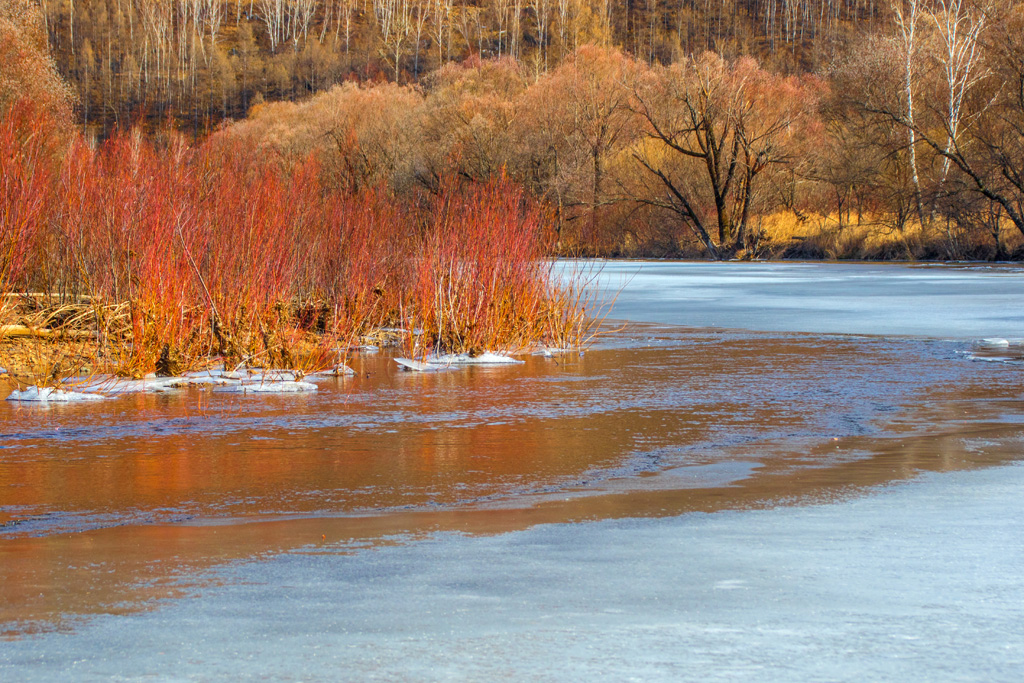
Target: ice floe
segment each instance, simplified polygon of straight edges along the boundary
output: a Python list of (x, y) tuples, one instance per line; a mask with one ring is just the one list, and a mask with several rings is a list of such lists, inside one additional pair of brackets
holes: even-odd
[(103, 400), (108, 397), (100, 394), (64, 390), (51, 387), (33, 387), (22, 390), (15, 390), (5, 399), (9, 401), (48, 403), (67, 403)]
[[(288, 370), (239, 370), (233, 371), (205, 370), (172, 377), (159, 377), (149, 375), (141, 379), (131, 379), (108, 376), (94, 378), (68, 389), (30, 387), (22, 391), (14, 391), (7, 397), (7, 401), (36, 402), (58, 402), (62, 403), (99, 400), (140, 393), (159, 393), (192, 386), (213, 386), (215, 391), (225, 393), (308, 393), (317, 391), (317, 386), (307, 381), (303, 381), (300, 373)], [(346, 366), (342, 365), (314, 375), (322, 379), (334, 376), (348, 376), (356, 373)]]
[(1003, 363), (1017, 365), (1024, 364), (1024, 338), (1013, 338), (991, 337), (981, 339), (974, 342), (972, 351), (966, 354), (967, 360), (976, 361)]
[(296, 381), (300, 379), (300, 373), (291, 370), (277, 369), (243, 369), (228, 372), (224, 372), (221, 376), (226, 379), (247, 382), (267, 382), (290, 381)]

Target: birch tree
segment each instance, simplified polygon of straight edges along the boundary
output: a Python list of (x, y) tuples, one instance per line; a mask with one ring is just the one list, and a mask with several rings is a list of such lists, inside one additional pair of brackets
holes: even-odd
[(276, 51), (278, 45), (285, 41), (284, 32), (286, 18), (285, 13), (285, 0), (257, 0), (256, 13), (265, 25), (272, 53)]
[(951, 164), (949, 154), (958, 140), (964, 115), (963, 109), (965, 97), (975, 85), (990, 75), (989, 70), (980, 68), (981, 49), (978, 41), (987, 21), (984, 12), (970, 10), (962, 0), (939, 0), (937, 11), (928, 12), (935, 27), (939, 40), (938, 61), (942, 68), (945, 90), (945, 110), (943, 114), (943, 122), (946, 129), (946, 142), (943, 150), (942, 161), (941, 181), (945, 183)]
[(374, 8), (384, 49), (383, 56), (393, 64), (396, 84), (399, 80), (401, 58), (403, 49), (412, 29), (412, 8), (409, 0), (374, 0)]
[(903, 76), (904, 117), (908, 142), (908, 161), (918, 218), (924, 225), (925, 219), (917, 160), (917, 136), (915, 118), (914, 92), (915, 88), (915, 60), (918, 47), (917, 43), (918, 27), (921, 17), (921, 0), (905, 0), (906, 8), (901, 0), (897, 0), (893, 5), (894, 17), (901, 49)]

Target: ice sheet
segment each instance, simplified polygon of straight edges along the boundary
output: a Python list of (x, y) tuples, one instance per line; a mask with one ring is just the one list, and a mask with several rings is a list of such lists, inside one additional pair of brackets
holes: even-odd
[(50, 633), (0, 647), (0, 678), (7, 680), (100, 680), (123, 678), (346, 680), (783, 680), (1017, 681), (1024, 670), (1024, 539), (1018, 524), (1024, 513), (1024, 467), (1019, 465), (982, 471), (928, 475), (922, 481), (836, 504), (541, 527), (489, 538), (439, 534), (427, 540), (343, 555), (346, 545), (314, 547), (264, 562), (245, 563), (214, 574), (224, 583), (150, 613), (99, 618), (71, 633)]

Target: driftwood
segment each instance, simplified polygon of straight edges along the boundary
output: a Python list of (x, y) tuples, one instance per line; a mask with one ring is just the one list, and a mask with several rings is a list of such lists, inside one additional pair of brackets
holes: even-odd
[(77, 302), (90, 302), (102, 299), (97, 296), (83, 294), (71, 295), (67, 295), (59, 293), (33, 292), (9, 292), (0, 295), (0, 297), (11, 299), (57, 299), (61, 300), (65, 299)]
[(7, 338), (73, 339), (79, 340), (95, 338), (95, 333), (82, 330), (52, 330), (44, 328), (35, 328), (19, 324), (8, 324), (6, 325), (0, 325), (0, 340)]

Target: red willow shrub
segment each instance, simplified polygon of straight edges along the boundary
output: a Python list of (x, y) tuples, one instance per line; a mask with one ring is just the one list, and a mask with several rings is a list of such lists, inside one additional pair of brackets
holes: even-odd
[(4, 294), (4, 284), (24, 278), (31, 250), (32, 241), (40, 234), (47, 217), (47, 209), (52, 203), (54, 161), (52, 143), (55, 133), (54, 126), (43, 113), (29, 101), (21, 100), (0, 113), (0, 294)]
[(550, 266), (543, 258), (552, 236), (543, 210), (509, 179), (501, 177), (488, 183), (459, 186), (451, 182), (445, 184), (430, 206), (426, 232), (416, 259), (415, 282), (410, 292), (410, 322), (422, 329), (423, 350), (454, 350), (478, 353), (489, 349), (527, 346), (548, 336), (545, 326), (549, 321), (552, 284)]
[(399, 205), (381, 188), (346, 194), (326, 190), (316, 158), (289, 165), (238, 143), (190, 146), (173, 134), (155, 144), (134, 133), (116, 135), (95, 151), (78, 139), (61, 158), (46, 155), (33, 141), (31, 123), (5, 116), (0, 131), (0, 163), (4, 164), (0, 229), (8, 287), (58, 292), (65, 301), (90, 297), (98, 346), (93, 368), (131, 375), (199, 367), (215, 361), (297, 367), (328, 364), (363, 336), (383, 327), (421, 328), (424, 333), (407, 337), (419, 340), (424, 351), (474, 352), (515, 348), (563, 338), (569, 320), (578, 320), (580, 310), (568, 310), (544, 257), (549, 242), (548, 215), (506, 177), (484, 184), (446, 183), (438, 194), (417, 205)]

